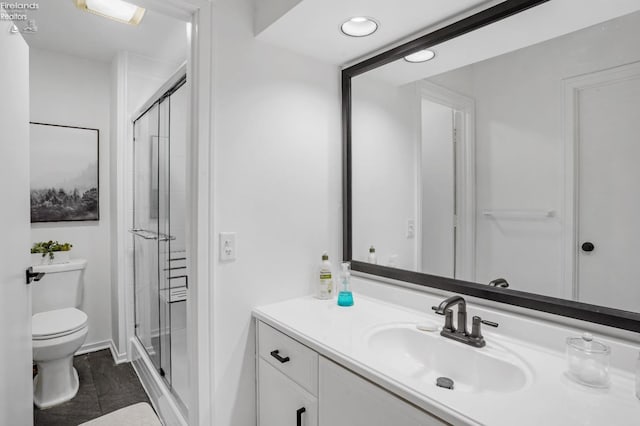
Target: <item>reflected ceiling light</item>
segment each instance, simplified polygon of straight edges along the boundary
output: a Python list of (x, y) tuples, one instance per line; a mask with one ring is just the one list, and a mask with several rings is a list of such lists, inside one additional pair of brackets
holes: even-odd
[(414, 63), (419, 63), (429, 61), (435, 57), (435, 52), (429, 49), (425, 49), (406, 56), (404, 58), (407, 62)]
[(378, 28), (378, 23), (374, 20), (370, 18), (359, 16), (361, 17), (354, 17), (348, 20), (341, 25), (341, 30), (345, 35), (353, 37), (361, 37), (368, 36), (374, 33)]
[(97, 15), (111, 19), (116, 21), (133, 25), (138, 25), (141, 21), (145, 13), (145, 9), (121, 0), (74, 0), (75, 5), (80, 9)]

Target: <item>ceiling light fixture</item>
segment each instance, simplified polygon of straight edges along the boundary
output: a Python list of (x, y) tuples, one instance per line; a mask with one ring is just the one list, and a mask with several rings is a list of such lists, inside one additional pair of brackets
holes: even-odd
[(141, 21), (145, 13), (145, 9), (121, 0), (74, 0), (75, 5), (80, 9), (94, 14), (120, 22), (132, 25), (138, 25)]
[(376, 21), (370, 18), (360, 16), (358, 17), (354, 17), (348, 20), (341, 25), (341, 30), (345, 35), (353, 37), (363, 37), (368, 36), (372, 34), (378, 29), (379, 25)]
[(435, 57), (435, 52), (429, 49), (425, 49), (406, 56), (404, 58), (407, 62), (414, 63), (419, 63), (429, 61)]

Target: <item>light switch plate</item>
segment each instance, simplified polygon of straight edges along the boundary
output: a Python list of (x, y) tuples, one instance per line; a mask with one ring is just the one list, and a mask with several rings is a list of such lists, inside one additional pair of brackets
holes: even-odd
[(221, 232), (220, 235), (220, 261), (232, 261), (236, 260), (236, 232)]

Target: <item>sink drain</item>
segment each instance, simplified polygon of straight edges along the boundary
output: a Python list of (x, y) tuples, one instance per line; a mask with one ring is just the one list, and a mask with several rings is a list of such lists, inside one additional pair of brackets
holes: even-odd
[(438, 377), (436, 381), (436, 386), (448, 389), (453, 390), (454, 386), (454, 381), (451, 379), (447, 377)]

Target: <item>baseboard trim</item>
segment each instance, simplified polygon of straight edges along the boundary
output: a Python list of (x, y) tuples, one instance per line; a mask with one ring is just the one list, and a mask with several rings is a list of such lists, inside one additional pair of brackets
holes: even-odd
[(123, 354), (118, 352), (112, 339), (107, 340), (85, 344), (74, 354), (77, 355), (81, 355), (102, 350), (109, 349), (115, 363), (116, 364), (120, 364), (129, 361), (126, 353)]
[(129, 359), (126, 352), (124, 353), (119, 353), (116, 348), (115, 344), (113, 340), (110, 340), (110, 348), (112, 356), (114, 360), (115, 364), (119, 364), (127, 362), (129, 362)]
[(187, 422), (184, 415), (179, 407), (179, 405), (163, 380), (155, 369), (144, 348), (137, 339), (133, 337), (130, 345), (131, 363), (143, 386), (157, 414), (165, 425), (174, 425), (187, 426)]
[(104, 341), (89, 343), (84, 344), (74, 355), (81, 355), (102, 350), (109, 349), (111, 350), (111, 340), (106, 340)]

